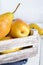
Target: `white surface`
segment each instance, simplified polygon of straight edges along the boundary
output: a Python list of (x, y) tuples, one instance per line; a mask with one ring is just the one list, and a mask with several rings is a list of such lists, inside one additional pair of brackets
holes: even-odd
[[(29, 58), (27, 63), (25, 64), (28, 65), (43, 65), (41, 64), (43, 60), (41, 59), (40, 58), (40, 45), (39, 43), (39, 48), (38, 53), (35, 57)], [(41, 56), (42, 56), (42, 55), (41, 54)]]
[(27, 63), (25, 64), (28, 65), (39, 65), (39, 55), (36, 56), (31, 58), (29, 58)]
[[(30, 59), (28, 59), (28, 61), (26, 65), (39, 65), (43, 65), (43, 38), (41, 38), (41, 51), (40, 55), (34, 56), (36, 57), (34, 57)], [(40, 56), (40, 60), (39, 61), (39, 56)], [(41, 64), (39, 64), (39, 63), (40, 63)]]
[(43, 38), (41, 38), (41, 49), (40, 60), (40, 65), (43, 65)]

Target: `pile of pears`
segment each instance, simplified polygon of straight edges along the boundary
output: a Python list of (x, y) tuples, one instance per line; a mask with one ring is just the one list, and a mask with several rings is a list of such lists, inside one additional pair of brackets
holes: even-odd
[(20, 19), (14, 19), (14, 14), (19, 6), (21, 4), (19, 3), (16, 8), (13, 12), (8, 12), (1, 15), (0, 16), (0, 40), (5, 40), (15, 38), (25, 37), (31, 35), (33, 35), (33, 31), (30, 30), (33, 29), (33, 28), (37, 30), (38, 30), (39, 34), (42, 35), (43, 35), (43, 31), (38, 25), (34, 23), (28, 24), (22, 20)]
[[(27, 36), (29, 34), (30, 30), (29, 26), (23, 21), (19, 19), (14, 20), (16, 19), (14, 19), (14, 14), (18, 7), (19, 7), (20, 3), (19, 3), (16, 8), (13, 12), (8, 12), (1, 15), (0, 16), (0, 40), (5, 40), (14, 38), (23, 37)], [(22, 36), (21, 34), (22, 32)]]

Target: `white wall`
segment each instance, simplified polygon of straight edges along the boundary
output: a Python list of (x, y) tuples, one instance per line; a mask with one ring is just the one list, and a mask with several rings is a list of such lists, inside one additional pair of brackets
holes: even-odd
[(21, 18), (26, 21), (29, 22), (43, 22), (43, 0), (0, 0), (1, 5), (0, 3), (1, 8), (0, 12), (1, 10), (0, 14), (1, 13), (9, 11), (13, 11), (16, 7), (19, 2), (21, 3), (20, 7), (18, 9), (15, 14), (15, 18)]

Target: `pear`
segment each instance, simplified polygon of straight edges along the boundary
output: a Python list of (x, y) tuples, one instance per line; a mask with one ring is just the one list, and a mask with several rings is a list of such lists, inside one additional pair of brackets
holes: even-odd
[(34, 23), (33, 23), (29, 24), (29, 25), (31, 29), (36, 29), (38, 31), (39, 35), (43, 35), (43, 29), (41, 27)]
[(21, 4), (19, 3), (16, 8), (12, 13), (10, 12), (5, 13), (1, 15), (0, 16), (0, 39), (4, 38), (10, 31), (13, 18), (14, 18), (14, 15), (13, 15), (19, 6)]
[(0, 15), (0, 39), (4, 37), (9, 33), (11, 26), (13, 17), (12, 13), (8, 12), (10, 13), (7, 13)]
[(10, 34), (10, 35), (15, 38), (19, 38), (28, 36), (30, 32), (30, 28), (27, 23), (20, 19), (15, 19), (15, 21), (14, 19), (11, 27)]

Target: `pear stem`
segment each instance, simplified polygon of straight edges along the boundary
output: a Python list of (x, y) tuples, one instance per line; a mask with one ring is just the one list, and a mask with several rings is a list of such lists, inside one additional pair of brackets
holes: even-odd
[(19, 3), (16, 8), (12, 13), (14, 14), (20, 5), (20, 3)]

